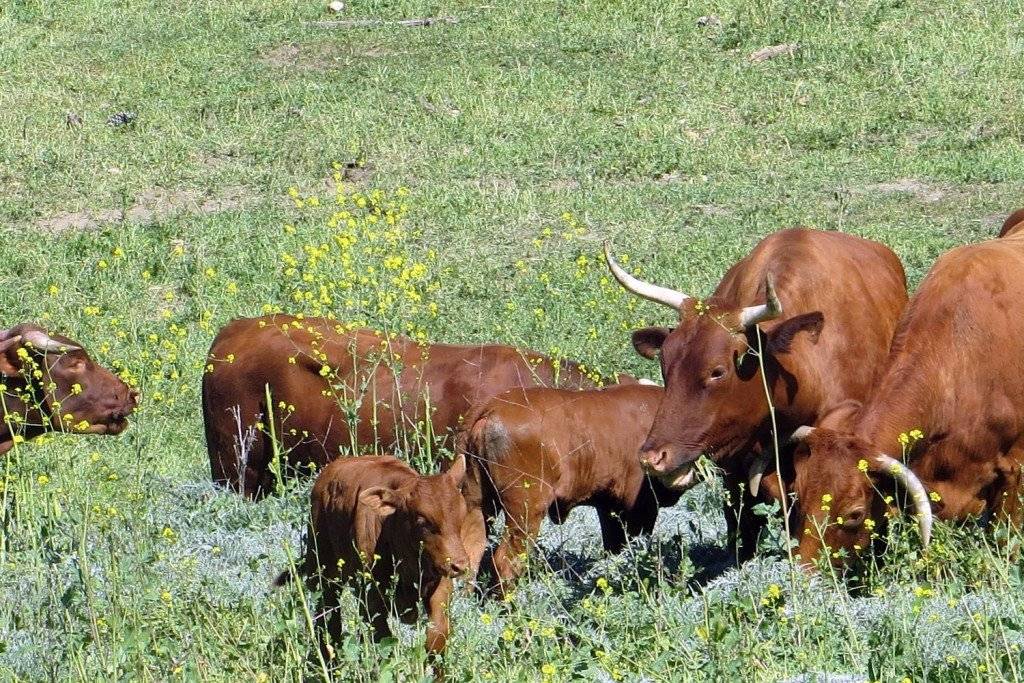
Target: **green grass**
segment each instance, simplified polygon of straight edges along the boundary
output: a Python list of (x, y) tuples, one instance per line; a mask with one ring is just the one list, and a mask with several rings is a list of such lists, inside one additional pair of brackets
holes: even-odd
[[(654, 375), (629, 348), (627, 328), (667, 318), (662, 311), (630, 301), (607, 283), (594, 257), (604, 237), (654, 278), (701, 295), (764, 234), (800, 223), (871, 236), (896, 249), (915, 285), (938, 254), (954, 245), (987, 238), (1023, 195), (1024, 3), (889, 0), (577, 3), (349, 2), (347, 17), (457, 16), (460, 23), (426, 28), (324, 29), (308, 23), (327, 18), (318, 2), (4, 2), (0, 3), (0, 298), (4, 326), (33, 319), (82, 341), (105, 363), (127, 370), (147, 397), (130, 430), (118, 439), (57, 437), (19, 448), (9, 459), (15, 501), (0, 570), (0, 678), (15, 680), (300, 680), (310, 642), (297, 594), (268, 592), (269, 581), (297, 548), (306, 502), (305, 487), (255, 506), (210, 487), (197, 397), (205, 350), (220, 324), (269, 306), (302, 311), (282, 256), (328, 240), (333, 163), (364, 162), (347, 191), (408, 189), (407, 231), (393, 252), (430, 265), (423, 292), (438, 316), (405, 303), (380, 311), (329, 305), (339, 318), (422, 332), (436, 341), (506, 341), (577, 358), (597, 367)], [(546, 663), (553, 679), (774, 680), (816, 671), (889, 681), (1019, 679), (1024, 612), (1017, 558), (1007, 559), (976, 529), (940, 527), (935, 555), (910, 564), (913, 543), (899, 543), (864, 595), (851, 595), (828, 579), (792, 585), (778, 549), (707, 584), (692, 584), (722, 532), (712, 485), (687, 496), (659, 530), (658, 542), (618, 559), (598, 557), (596, 540), (556, 553), (559, 541), (595, 533), (578, 512), (569, 531), (547, 530), (543, 543), (557, 572), (540, 569), (508, 607), (460, 598), (448, 668), (457, 679), (540, 680)], [(354, 637), (341, 648), (345, 679), (400, 680), (427, 675), (420, 628), (396, 646), (367, 646)], [(189, 204), (158, 207), (148, 220), (103, 223), (94, 229), (55, 231), (45, 221), (131, 208), (158, 189), (241, 199), (226, 211), (195, 211)], [(748, 53), (784, 41), (802, 45), (796, 55), (752, 66)], [(127, 109), (139, 115), (128, 127), (107, 127), (107, 116)], [(299, 209), (287, 194), (292, 186), (324, 203)], [(318, 284), (341, 277), (330, 263), (314, 272)], [(698, 16), (718, 14), (722, 26), (697, 27)], [(81, 116), (81, 127), (65, 126), (67, 111)]]

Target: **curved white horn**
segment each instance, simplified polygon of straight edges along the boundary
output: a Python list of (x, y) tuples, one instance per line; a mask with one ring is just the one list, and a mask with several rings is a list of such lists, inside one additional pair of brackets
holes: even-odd
[(36, 349), (46, 352), (63, 352), (79, 350), (80, 347), (53, 339), (43, 332), (38, 330), (29, 330), (22, 333), (23, 341), (29, 343)]
[(740, 312), (740, 324), (744, 329), (761, 322), (777, 318), (782, 315), (782, 306), (775, 291), (773, 274), (767, 273), (765, 280), (766, 303), (754, 306), (746, 307)]
[(748, 489), (751, 495), (756, 497), (759, 492), (761, 482), (769, 463), (769, 456), (763, 453), (756, 456), (752, 461), (748, 470)]
[(907, 489), (912, 499), (917, 517), (923, 544), (926, 548), (930, 542), (931, 533), (933, 524), (933, 516), (928, 494), (924, 486), (917, 476), (905, 465), (899, 461), (885, 454), (877, 454), (876, 459), (881, 471), (890, 475)]
[(627, 290), (642, 297), (676, 310), (690, 297), (681, 292), (642, 281), (627, 272), (612, 258), (609, 241), (604, 243), (604, 253), (607, 264), (616, 280)]
[(789, 439), (792, 442), (799, 442), (805, 439), (807, 436), (815, 431), (815, 427), (809, 426), (801, 426), (792, 433)]

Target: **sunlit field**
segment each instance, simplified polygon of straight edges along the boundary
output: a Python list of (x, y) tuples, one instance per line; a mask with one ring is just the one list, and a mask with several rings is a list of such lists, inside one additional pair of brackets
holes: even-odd
[[(281, 494), (255, 504), (211, 484), (199, 406), (205, 354), (217, 330), (231, 318), (279, 311), (334, 317), (342, 327), (369, 326), (431, 342), (503, 342), (579, 361), (596, 377), (620, 371), (659, 380), (657, 365), (634, 354), (628, 332), (641, 325), (673, 323), (667, 312), (621, 292), (600, 259), (604, 239), (633, 273), (701, 296), (765, 234), (794, 224), (844, 231), (880, 240), (902, 257), (912, 289), (943, 250), (992, 236), (1007, 213), (1024, 203), (1024, 3), (885, 0), (803, 3), (782, 0), (474, 3), (354, 0), (337, 16), (319, 2), (44, 2), (0, 1), (0, 328), (31, 320), (75, 339), (142, 392), (142, 405), (120, 437), (57, 435), (20, 443), (0, 461), (0, 680), (323, 681), (307, 619), (318, 597), (270, 583), (301, 552), (311, 481), (292, 480)], [(605, 556), (593, 511), (579, 508), (562, 527), (546, 524), (527, 575), (507, 601), (458, 594), (445, 666), (452, 680), (539, 681), (988, 681), (1024, 678), (1024, 597), (1018, 530), (939, 523), (929, 551), (922, 552), (912, 521), (893, 524), (888, 552), (853, 584), (827, 572), (812, 577), (790, 567), (777, 520), (754, 561), (737, 568), (725, 549), (721, 486), (712, 474), (661, 516), (653, 538), (638, 540), (620, 556)], [(331, 674), (339, 681), (431, 680), (422, 623), (381, 644), (370, 643), (353, 601)], [(458, 19), (427, 26), (330, 27), (317, 21), (443, 17)], [(445, 456), (410, 443), (396, 454), (427, 471)], [(763, 62), (749, 57), (760, 48), (789, 43), (799, 47)]]

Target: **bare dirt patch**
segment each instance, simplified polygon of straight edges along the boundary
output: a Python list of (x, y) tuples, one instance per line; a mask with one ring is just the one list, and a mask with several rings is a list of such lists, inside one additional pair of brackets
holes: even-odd
[(363, 59), (372, 59), (393, 56), (396, 52), (377, 46), (340, 45), (333, 43), (321, 43), (303, 46), (293, 43), (287, 43), (271, 49), (259, 57), (260, 61), (274, 68), (280, 68), (317, 71), (343, 68)]
[(903, 194), (910, 195), (923, 202), (932, 203), (942, 200), (948, 193), (948, 189), (935, 185), (931, 185), (914, 178), (906, 178), (867, 185), (857, 188), (850, 188), (850, 191), (858, 193), (887, 195), (896, 194)]
[(141, 193), (127, 209), (105, 209), (63, 213), (35, 221), (35, 228), (49, 232), (61, 232), (71, 230), (92, 230), (106, 224), (125, 222), (140, 224), (149, 224), (181, 213), (200, 214), (210, 214), (241, 209), (255, 202), (257, 197), (251, 189), (244, 186), (230, 186), (215, 193), (189, 189), (151, 188)]

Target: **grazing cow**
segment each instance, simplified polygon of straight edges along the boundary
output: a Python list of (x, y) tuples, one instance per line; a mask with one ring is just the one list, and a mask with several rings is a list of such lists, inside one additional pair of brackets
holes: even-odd
[[(457, 458), (446, 473), (424, 477), (401, 461), (391, 456), (364, 456), (334, 460), (321, 472), (312, 489), (310, 521), (304, 562), (297, 568), (311, 589), (322, 589), (327, 632), (336, 643), (340, 640), (343, 619), (339, 609), (340, 592), (346, 584), (356, 589), (363, 616), (372, 626), (375, 640), (391, 635), (387, 616), (394, 613), (405, 623), (415, 623), (421, 601), (428, 618), (426, 649), (430, 654), (444, 651), (450, 628), (447, 611), (455, 577), (464, 573), (470, 564), (463, 538), (468, 509), (461, 491), (466, 472), (465, 458)], [(274, 582), (283, 587), (293, 575), (287, 569)], [(321, 639), (323, 653), (329, 659), (330, 647)]]
[(0, 330), (0, 371), (3, 423), (0, 427), (0, 455), (13, 448), (17, 438), (30, 439), (53, 430), (89, 434), (120, 434), (128, 427), (127, 418), (137, 406), (138, 394), (107, 369), (95, 363), (79, 343), (60, 335), (51, 335), (36, 325), (22, 324), (7, 330)]
[[(466, 494), (470, 507), (490, 520), (505, 511), (504, 534), (493, 556), (495, 583), (504, 591), (519, 574), (528, 544), (536, 537), (544, 516), (559, 524), (576, 505), (593, 505), (597, 510), (605, 550), (618, 553), (626, 544), (628, 536), (652, 532), (660, 505), (674, 505), (680, 493), (646, 477), (635, 454), (649, 429), (664, 391), (660, 387), (635, 385), (612, 386), (601, 390), (577, 391), (543, 388), (511, 389), (475, 407), (458, 439), (458, 452), (469, 458), (470, 466)], [(476, 534), (485, 543), (469, 549), (474, 571), (479, 565), (486, 540), (487, 532)]]
[(853, 414), (844, 429), (801, 429), (796, 435), (803, 440), (794, 455), (798, 516), (791, 528), (798, 534), (803, 561), (815, 560), (823, 546), (829, 547), (835, 564), (843, 565), (881, 533), (889, 503), (899, 506), (902, 496), (893, 494), (896, 486), (909, 492), (909, 503), (917, 514), (923, 540), (928, 542), (933, 511), (943, 519), (996, 515), (1020, 524), (1021, 467), (1024, 462), (1024, 234), (953, 249), (940, 257), (921, 284), (900, 321), (882, 377), (864, 406)]
[(285, 475), (311, 463), (320, 468), (346, 450), (353, 452), (374, 444), (386, 449), (415, 443), (439, 445), (452, 434), (471, 405), (513, 386), (552, 385), (577, 388), (594, 386), (579, 366), (568, 361), (556, 362), (539, 354), (499, 345), (456, 346), (419, 344), (409, 338), (363, 329), (347, 331), (334, 320), (277, 315), (232, 321), (220, 331), (211, 347), (202, 386), (205, 429), (213, 479), (257, 499), (271, 492), (275, 481), (273, 436), (285, 458)]
[(1004, 222), (999, 233), (998, 238), (1007, 237), (1024, 231), (1024, 207), (1012, 213)]
[(728, 499), (726, 513), (730, 542), (740, 560), (752, 557), (764, 519), (746, 513), (759, 501), (761, 476), (774, 469), (773, 422), (780, 442), (802, 424), (815, 424), (822, 416), (848, 399), (863, 399), (879, 377), (896, 323), (907, 301), (905, 275), (897, 255), (881, 244), (846, 234), (797, 228), (780, 231), (763, 238), (749, 255), (730, 268), (710, 298), (703, 300), (638, 280), (623, 270), (605, 250), (613, 276), (628, 290), (678, 311), (679, 321), (674, 329), (654, 327), (634, 331), (632, 344), (643, 357), (660, 359), (666, 392), (640, 456), (648, 470), (668, 481), (684, 479), (700, 455), (707, 454), (724, 469)]

